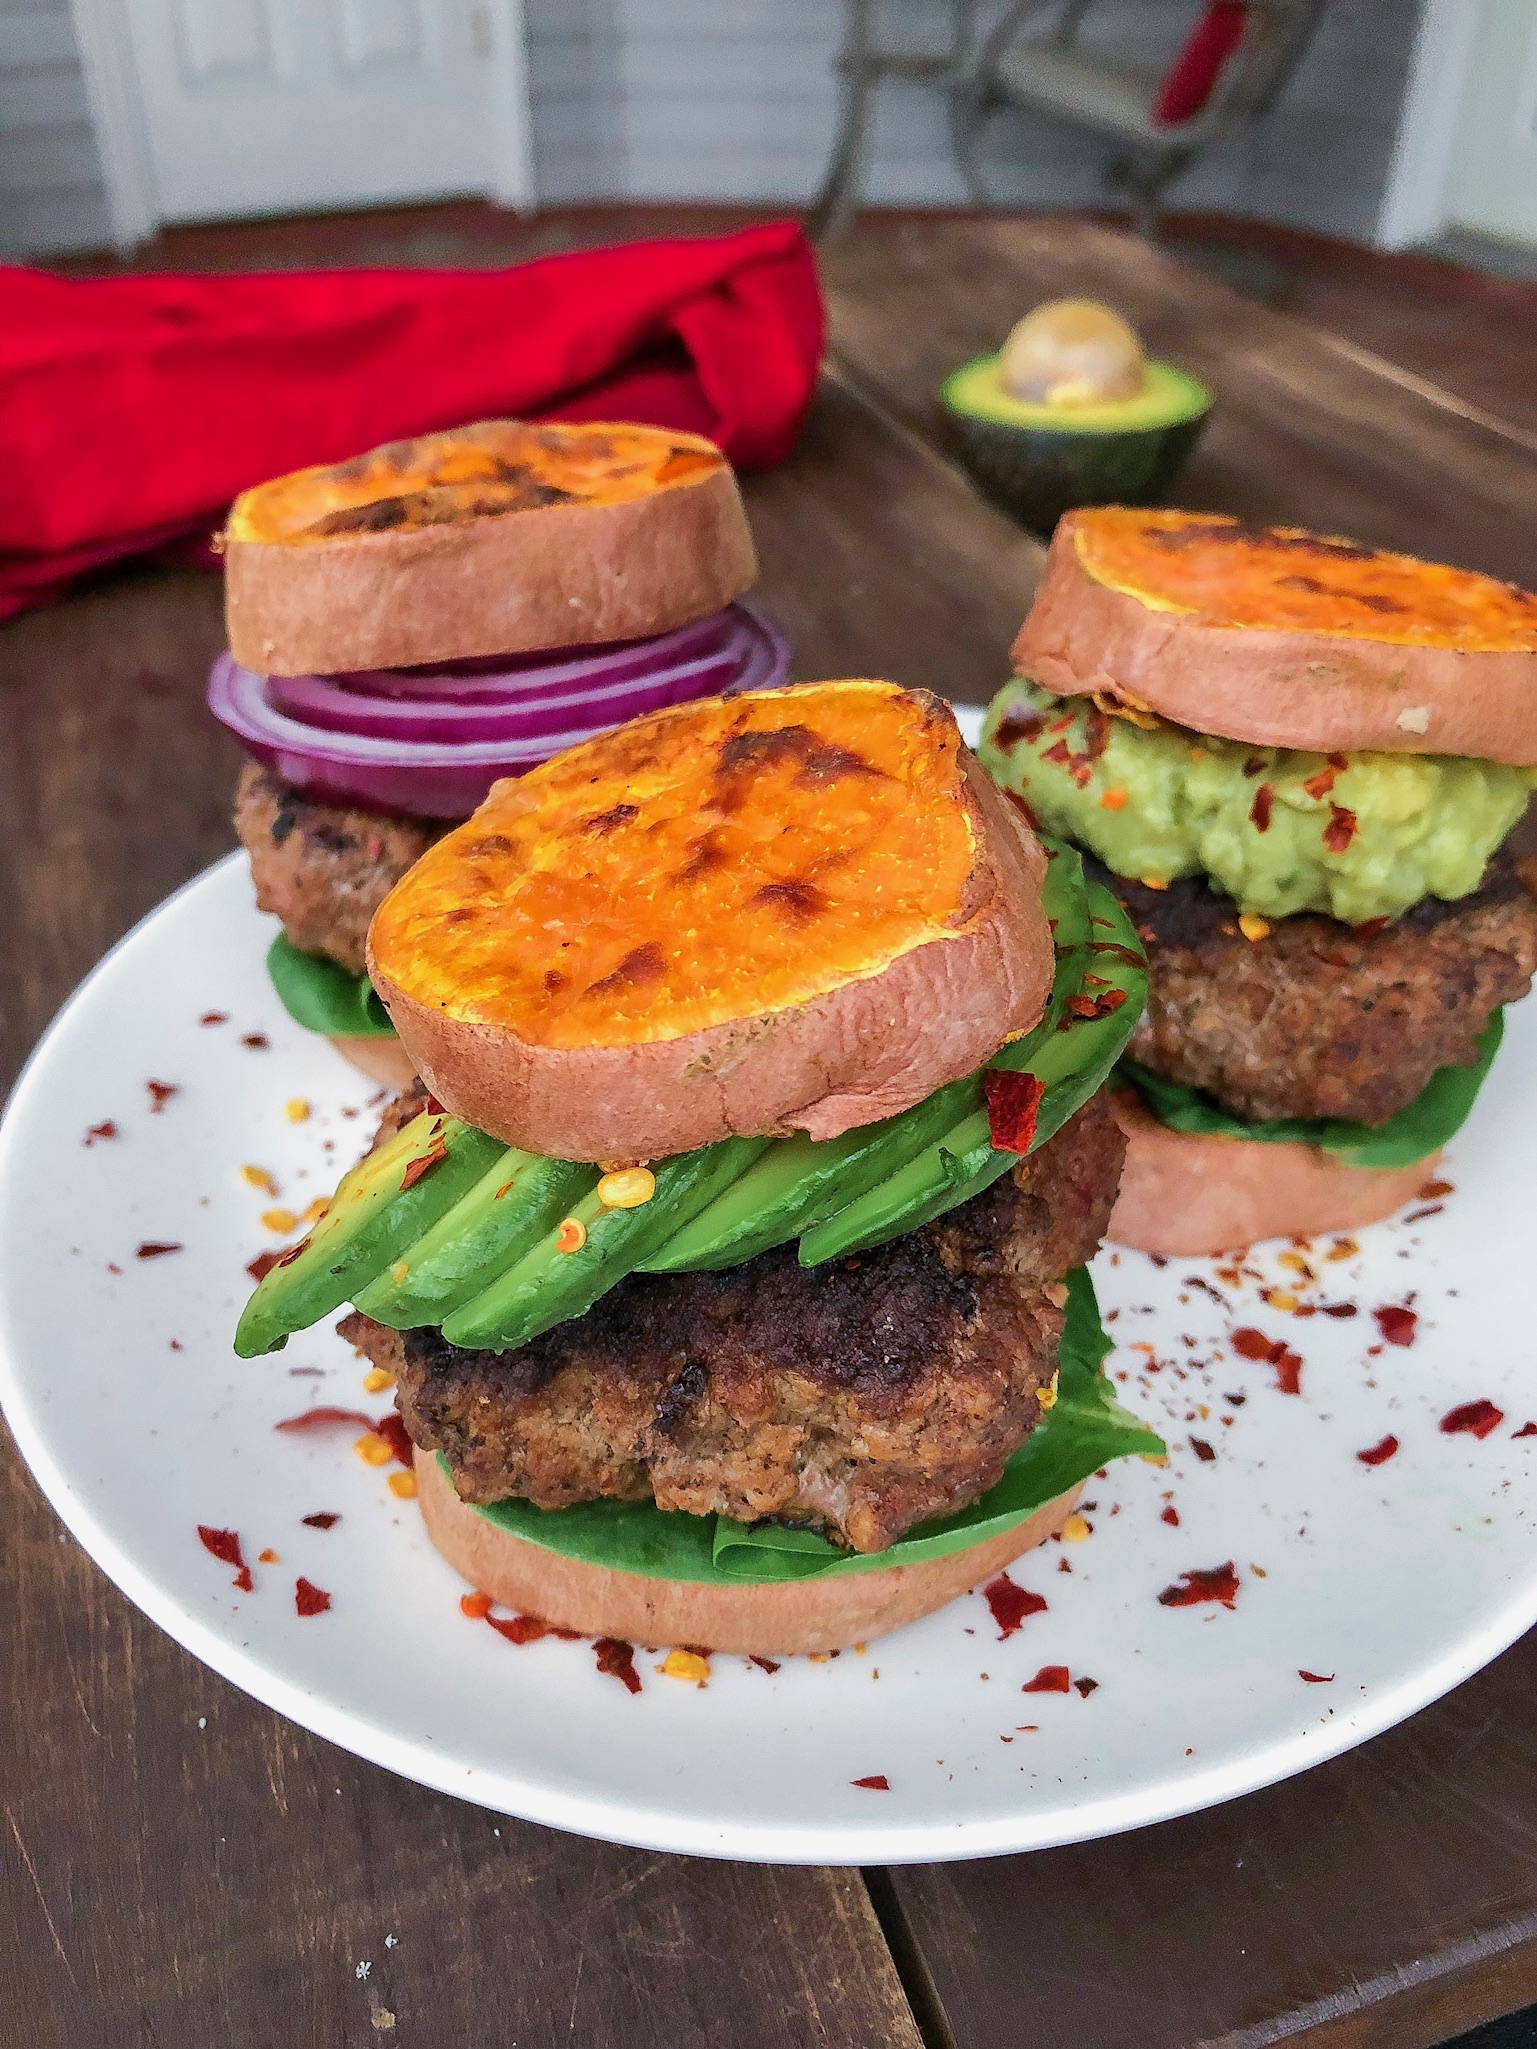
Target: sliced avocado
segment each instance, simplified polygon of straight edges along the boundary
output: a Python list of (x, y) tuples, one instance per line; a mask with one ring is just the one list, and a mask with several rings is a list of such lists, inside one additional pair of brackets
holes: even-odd
[(289, 1334), (309, 1327), (348, 1300), (466, 1193), (504, 1150), (500, 1143), (445, 1112), (422, 1113), (345, 1175), (327, 1210), (304, 1242), (264, 1276), (241, 1316), (233, 1346), (238, 1356), (251, 1357), (283, 1347)]
[(445, 1317), (484, 1289), (544, 1237), (598, 1181), (597, 1167), (547, 1158), (512, 1148), (501, 1155), (482, 1178), (422, 1236), (406, 1247), (353, 1299), (358, 1309), (386, 1326), (402, 1329), (441, 1324)]
[(549, 1232), (512, 1267), (443, 1321), (443, 1335), (452, 1343), (472, 1349), (513, 1350), (557, 1324), (579, 1316), (740, 1175), (773, 1143), (768, 1138), (734, 1138), (660, 1162), (655, 1169), (655, 1190), (649, 1202), (632, 1209), (606, 1208), (593, 1187), (567, 1213), (583, 1227), (584, 1241), (573, 1252), (561, 1250), (559, 1229)]
[(1027, 527), (1047, 535), (1065, 510), (1081, 505), (1150, 503), (1165, 490), (1199, 438), (1211, 405), (1211, 393), (1193, 377), (1169, 364), (1148, 361), (1143, 391), (1129, 398), (1073, 407), (1018, 401), (1002, 387), (998, 356), (987, 356), (961, 367), (946, 380), (939, 394), (950, 436), (962, 461), (981, 490)]

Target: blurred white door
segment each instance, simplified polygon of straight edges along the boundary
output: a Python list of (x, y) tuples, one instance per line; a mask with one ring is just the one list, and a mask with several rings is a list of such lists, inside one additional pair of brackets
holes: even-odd
[(493, 60), (503, 58), (496, 0), (475, 6), (470, 0), (123, 0), (159, 218), (183, 221), (347, 207), (489, 192), (498, 185), (496, 119), (505, 118), (506, 96), (496, 90)]
[(1470, 57), (1447, 195), (1449, 220), (1497, 237), (1537, 246), (1537, 0), (1485, 0)]

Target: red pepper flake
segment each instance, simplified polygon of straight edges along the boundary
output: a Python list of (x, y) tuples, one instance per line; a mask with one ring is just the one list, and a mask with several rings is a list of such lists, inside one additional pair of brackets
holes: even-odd
[(524, 1645), (538, 1641), (551, 1634), (551, 1626), (539, 1618), (531, 1615), (517, 1614), (510, 1618), (496, 1618), (487, 1613), (484, 1619), (500, 1635), (514, 1644)]
[(245, 1271), (253, 1281), (260, 1283), (270, 1271), (282, 1263), (283, 1254), (275, 1250), (267, 1250), (258, 1254), (250, 1261), (246, 1263)]
[(1263, 833), (1269, 829), (1275, 792), (1273, 786), (1264, 782), (1257, 788), (1251, 808), (1250, 820), (1258, 832)]
[(329, 1593), (318, 1588), (306, 1578), (301, 1576), (295, 1582), (295, 1606), (297, 1614), (302, 1617), (309, 1617), (329, 1610), (333, 1600)]
[(182, 1091), (179, 1085), (170, 1084), (150, 1079), (145, 1085), (151, 1099), (150, 1110), (152, 1115), (162, 1113), (167, 1103)]
[(992, 738), (992, 744), (1002, 752), (1011, 752), (1020, 742), (1033, 742), (1045, 728), (1047, 721), (1045, 713), (1027, 711), (1012, 706), (1005, 714)]
[(1372, 1314), (1384, 1341), (1395, 1346), (1408, 1348), (1414, 1342), (1417, 1324), (1417, 1313), (1401, 1306), (1389, 1305), (1372, 1310)]
[(890, 1791), (890, 1785), (888, 1777), (883, 1774), (872, 1774), (850, 1781), (851, 1785), (862, 1789), (871, 1790)]
[(108, 1262), (106, 1271), (120, 1277), (124, 1271), (121, 1266), (114, 1262)]
[(1513, 1433), (1513, 1439), (1522, 1439), (1532, 1437), (1537, 1437), (1537, 1422), (1528, 1422)]
[(375, 1432), (388, 1443), (396, 1461), (409, 1468), (413, 1465), (413, 1446), (399, 1412), (390, 1411), (372, 1426)]
[(278, 1431), (296, 1433), (315, 1428), (344, 1425), (371, 1431), (377, 1427), (365, 1413), (328, 1405), (319, 1405), (297, 1415), (279, 1421), (273, 1426)]
[(1329, 796), (1339, 776), (1348, 766), (1347, 758), (1341, 754), (1330, 754), (1327, 767), (1304, 781), (1303, 789), (1311, 797), (1319, 801)]
[(267, 1035), (263, 1033), (255, 1032), (241, 1036), (240, 1044), (252, 1050), (264, 1050), (269, 1047), (270, 1041)]
[(1230, 1609), (1234, 1608), (1240, 1584), (1232, 1560), (1216, 1568), (1185, 1570), (1180, 1575), (1180, 1583), (1165, 1588), (1157, 1597), (1159, 1604), (1168, 1607), (1185, 1607), (1209, 1602), (1218, 1603)]
[(1346, 1319), (1355, 1317), (1359, 1312), (1357, 1305), (1350, 1303), (1320, 1304), (1321, 1313), (1335, 1319)]
[(1390, 921), (1386, 916), (1365, 921), (1352, 928), (1353, 935), (1359, 940), (1368, 941), (1379, 935), (1386, 927)]
[(1384, 1463), (1395, 1455), (1400, 1447), (1400, 1440), (1390, 1432), (1374, 1445), (1356, 1453), (1357, 1460), (1368, 1467), (1373, 1467)]
[(1303, 1364), (1302, 1356), (1283, 1346), (1280, 1358), (1275, 1361), (1277, 1376), (1277, 1388), (1283, 1395), (1300, 1396), (1300, 1376)]
[(1323, 832), (1323, 844), (1330, 853), (1343, 854), (1349, 849), (1358, 829), (1357, 815), (1353, 810), (1331, 803), (1329, 821)]
[(402, 1194), (410, 1189), (447, 1158), (448, 1152), (446, 1142), (440, 1138), (431, 1149), (408, 1164), (402, 1176), (401, 1185)]
[(1065, 766), (1071, 764), (1073, 757), (1066, 739), (1059, 739), (1049, 748), (1043, 751), (1040, 757), (1042, 762)]
[(1086, 1698), (1099, 1688), (1099, 1683), (1090, 1677), (1084, 1676), (1072, 1682), (1075, 1690), (1079, 1693), (1081, 1697)]
[(143, 1241), (136, 1247), (136, 1257), (145, 1260), (178, 1252), (184, 1248), (180, 1241)]
[(1198, 1459), (1202, 1462), (1214, 1462), (1217, 1455), (1213, 1447), (1208, 1441), (1192, 1436), (1189, 1441)]
[(1336, 1674), (1322, 1675), (1300, 1668), (1297, 1675), (1305, 1682), (1311, 1684), (1334, 1683)]
[(342, 1518), (338, 1512), (317, 1512), (302, 1517), (301, 1521), (304, 1525), (322, 1530), (329, 1530)]
[(770, 1674), (777, 1672), (781, 1667), (780, 1662), (757, 1654), (749, 1654), (749, 1662)]
[(1088, 1021), (1095, 1021), (1112, 1014), (1122, 1006), (1126, 999), (1126, 991), (1112, 987), (1104, 989), (1101, 994), (1091, 997), (1079, 992), (1070, 998), (1065, 1006), (1071, 1017)]
[(82, 1143), (88, 1148), (98, 1141), (110, 1141), (119, 1135), (118, 1127), (113, 1120), (109, 1119), (88, 1128)]
[(1072, 1689), (1069, 1668), (1062, 1665), (1048, 1665), (1041, 1667), (1033, 1678), (1022, 1685), (1021, 1690), (1025, 1694), (1042, 1693), (1067, 1693)]
[(1180, 1518), (1176, 1509), (1171, 1505), (1167, 1505), (1161, 1512), (1160, 1520), (1173, 1527), (1180, 1527)]
[(634, 1648), (629, 1642), (606, 1637), (595, 1639), (593, 1646), (598, 1670), (602, 1673), (620, 1679), (630, 1693), (637, 1694), (641, 1691), (641, 1680), (634, 1667)]
[(206, 1027), (217, 1026), (229, 1021), (229, 1013), (217, 1010), (212, 1010), (202, 1014), (198, 1021), (201, 1026)]
[(1454, 1408), (1442, 1418), (1439, 1427), (1443, 1434), (1471, 1433), (1481, 1440), (1494, 1431), (1504, 1419), (1504, 1412), (1487, 1399), (1481, 1398)]
[(1443, 1179), (1431, 1179), (1416, 1191), (1417, 1198), (1422, 1201), (1431, 1201), (1440, 1199), (1454, 1192), (1454, 1185)]
[(1300, 1374), (1304, 1363), (1300, 1355), (1289, 1349), (1282, 1340), (1270, 1338), (1254, 1327), (1241, 1327), (1230, 1334), (1230, 1344), (1241, 1357), (1275, 1366), (1278, 1391), (1290, 1395), (1300, 1395)]
[(1018, 1585), (1004, 1572), (984, 1587), (983, 1592), (994, 1621), (1000, 1629), (1000, 1642), (1017, 1633), (1024, 1620), (1047, 1609), (1048, 1604), (1044, 1597)]
[(243, 1593), (253, 1591), (254, 1582), (249, 1568), (244, 1560), (239, 1535), (233, 1531), (209, 1526), (197, 1525), (197, 1533), (206, 1550), (221, 1562), (237, 1568), (234, 1586)]
[(1404, 1219), (1405, 1223), (1410, 1223), (1423, 1220), (1429, 1217), (1443, 1213), (1444, 1206), (1438, 1203), (1424, 1206), (1408, 1213)]
[(1044, 1093), (1044, 1083), (1035, 1075), (988, 1069), (982, 1077), (987, 1106), (991, 1144), (998, 1150), (1027, 1155), (1034, 1142), (1039, 1106)]

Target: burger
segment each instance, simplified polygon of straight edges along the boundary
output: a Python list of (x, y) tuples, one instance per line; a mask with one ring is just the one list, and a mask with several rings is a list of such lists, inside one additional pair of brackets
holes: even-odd
[(367, 924), (385, 895), (445, 830), (474, 811), (497, 778), (518, 773), (578, 738), (641, 712), (731, 688), (782, 682), (789, 652), (774, 628), (734, 600), (756, 579), (756, 556), (733, 474), (718, 448), (700, 436), (629, 424), (547, 425), (494, 421), (387, 445), (339, 465), (306, 469), (251, 489), (234, 502), (224, 540), (229, 650), (213, 667), (209, 704), (251, 754), (237, 786), (234, 823), (251, 860), (259, 905), (283, 921), (268, 963), (279, 997), (300, 1025), (323, 1033), (372, 1077), (400, 1088), (412, 1070), (365, 974)]
[(1045, 846), (978, 767), (941, 700), (884, 681), (845, 680), (716, 697), (646, 716), (495, 786), (475, 815), (432, 845), (383, 900), (369, 927), (367, 969), (419, 1077), (309, 1235), (263, 1278), (240, 1320), (235, 1350), (253, 1357), (350, 1303), (341, 1331), (395, 1381), (429, 1535), (474, 1587), (529, 1616), (595, 1636), (765, 1654), (834, 1649), (923, 1615), (1060, 1528), (1086, 1478), (1113, 1457), (1163, 1448), (1112, 1396), (1088, 1262), (1114, 1204), (1124, 1141), (1103, 1086), (1144, 1000), (1143, 955), (1126, 916), (1070, 849)]
[(1389, 1214), (1420, 1187), (1469, 1111), (1501, 1041), (1502, 1007), (1526, 994), (1537, 960), (1537, 866), (1505, 846), (1537, 775), (1537, 597), (1485, 576), (1303, 531), (1176, 511), (1103, 508), (1070, 513), (1057, 527), (1037, 597), (1012, 649), (1017, 677), (989, 707), (980, 758), (1030, 818), (1081, 847), (1089, 874), (1115, 891), (1149, 954), (1150, 997), (1118, 1073), (1116, 1104), (1130, 1147), (1112, 1238), (1165, 1255), (1221, 1251), (1274, 1235), (1346, 1230)]

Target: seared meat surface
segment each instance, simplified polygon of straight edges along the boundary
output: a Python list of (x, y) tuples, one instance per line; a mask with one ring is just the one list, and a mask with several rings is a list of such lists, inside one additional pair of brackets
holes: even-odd
[(1477, 893), (1452, 904), (1431, 897), (1375, 933), (1311, 913), (1276, 920), (1267, 936), (1252, 942), (1238, 928), (1237, 907), (1198, 878), (1176, 881), (1160, 892), (1113, 874), (1086, 855), (1085, 868), (1122, 898), (1147, 947), (1151, 970), (1150, 1001), (1128, 1049), (1132, 1057), (1157, 1073), (1210, 1093), (1235, 1114), (1251, 1120), (1336, 1117), (1380, 1125), (1421, 1092), (1437, 1068), (1474, 1062), (1477, 1038), (1495, 1008), (1525, 995), (1537, 963), (1537, 859), (1502, 850), (1492, 859)]
[(375, 909), (398, 880), (448, 828), (446, 823), (365, 811), (309, 798), (254, 761), (247, 761), (237, 786), (234, 815), (238, 835), (249, 853), (260, 909), (279, 916), (293, 945), (304, 952), (328, 957), (357, 975), (365, 971), (365, 937)]
[(507, 1354), (459, 1350), (433, 1329), (396, 1334), (354, 1313), (341, 1332), (399, 1380), (399, 1409), (416, 1444), (446, 1454), (460, 1497), (478, 1503), (517, 1495), (549, 1508), (597, 1498), (655, 1499), (662, 1508), (805, 1524), (860, 1552), (883, 1549), (916, 1523), (967, 1504), (992, 1485), (1041, 1414), (1038, 1392), (1052, 1380), (1062, 1320), (1060, 1277), (1096, 1250), (1116, 1193), (1125, 1144), (1102, 1091), (1049, 1142), (986, 1192), (927, 1227), (856, 1257), (802, 1270), (790, 1244), (723, 1273), (628, 1277), (582, 1316)]

